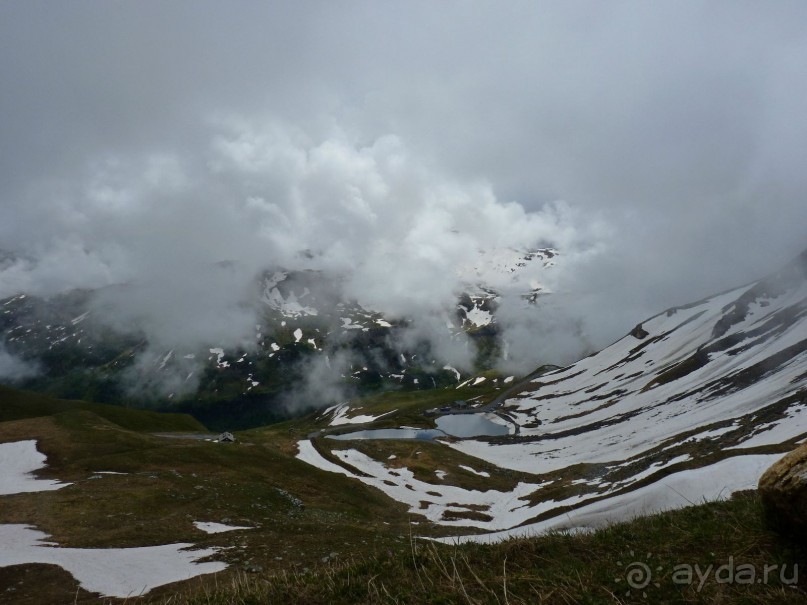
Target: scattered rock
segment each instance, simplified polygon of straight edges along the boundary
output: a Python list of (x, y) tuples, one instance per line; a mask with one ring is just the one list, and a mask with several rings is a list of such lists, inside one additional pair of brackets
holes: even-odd
[(295, 508), (301, 509), (305, 509), (304, 503), (298, 498), (294, 496), (285, 490), (280, 488), (275, 488), (275, 491), (280, 495), (287, 499)]
[(775, 526), (790, 535), (795, 534), (807, 537), (807, 520), (803, 514), (807, 508), (807, 444), (803, 444), (791, 452), (771, 466), (762, 476), (759, 483), (759, 493), (769, 520)]
[(634, 327), (630, 334), (630, 335), (640, 340), (645, 338), (650, 334), (643, 327), (641, 323)]

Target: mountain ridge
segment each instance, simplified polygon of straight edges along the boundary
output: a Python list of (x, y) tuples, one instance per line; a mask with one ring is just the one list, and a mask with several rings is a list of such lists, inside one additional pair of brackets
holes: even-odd
[[(131, 324), (116, 318), (116, 307), (136, 294), (137, 285), (113, 286), (100, 290), (76, 290), (48, 298), (22, 293), (0, 301), (0, 352), (6, 352), (23, 366), (18, 386), (56, 396), (195, 414), (204, 424), (221, 429), (260, 426), (336, 400), (323, 402), (300, 388), (313, 375), (329, 375), (330, 386), (316, 391), (338, 391), (341, 399), (387, 390), (432, 388), (457, 384), (496, 363), (502, 345), (495, 317), (501, 290), (518, 292), (526, 309), (547, 290), (537, 279), (558, 262), (559, 252), (551, 248), (509, 249), (483, 251), (456, 270), (464, 290), (436, 317), (429, 319), (429, 331), (411, 329), (418, 317), (385, 316), (346, 296), (340, 277), (312, 269), (288, 270), (277, 268), (263, 271), (249, 290), (242, 305), (255, 313), (254, 329), (239, 342), (172, 343), (167, 335), (154, 344), (133, 316)], [(476, 368), (458, 368), (434, 349), (433, 339), (462, 350)], [(225, 263), (216, 270), (231, 272), (232, 263)]]

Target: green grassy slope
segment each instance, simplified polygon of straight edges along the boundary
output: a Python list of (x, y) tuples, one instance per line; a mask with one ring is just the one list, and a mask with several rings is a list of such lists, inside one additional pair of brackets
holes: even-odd
[(81, 410), (91, 412), (123, 428), (136, 431), (206, 431), (205, 427), (190, 415), (160, 413), (97, 403), (56, 399), (48, 396), (0, 385), (0, 422), (47, 416), (65, 412)]
[[(0, 390), (0, 442), (36, 439), (38, 449), (47, 456), (47, 466), (36, 475), (73, 483), (57, 491), (0, 496), (0, 523), (26, 523), (48, 533), (59, 545), (80, 548), (129, 547), (188, 541), (202, 547), (223, 547), (217, 558), (231, 565), (223, 573), (157, 589), (139, 602), (198, 605), (272, 603), (805, 603), (805, 581), (793, 589), (774, 573), (765, 584), (719, 583), (713, 573), (732, 558), (734, 566), (753, 564), (761, 575), (765, 565), (787, 565), (785, 579), (791, 579), (794, 563), (807, 570), (804, 552), (767, 529), (755, 494), (617, 525), (590, 535), (555, 535), (488, 546), (447, 546), (415, 538), (419, 535), (444, 535), (452, 530), (433, 525), (373, 488), (338, 474), (321, 471), (295, 459), (297, 441), (328, 424), (314, 415), (299, 420), (238, 433), (235, 444), (219, 444), (197, 439), (160, 437), (151, 433), (174, 431), (198, 432), (202, 425), (187, 417), (58, 400), (4, 388)], [(27, 565), (0, 568), (0, 603), (96, 603), (105, 602), (79, 588), (74, 578), (53, 566)], [(422, 410), (457, 399), (493, 398), (494, 389), (449, 390), (369, 398), (356, 403), (350, 414), (396, 411), (380, 423), (430, 425)], [(479, 476), (460, 473), (458, 465), (469, 462), (461, 454), (443, 451), (437, 444), (390, 441), (353, 444), (385, 458), (393, 453), (422, 477), (432, 475), (434, 463), (453, 470), (455, 484), (471, 489), (484, 489)], [(705, 583), (675, 583), (672, 573), (680, 563), (712, 568)], [(655, 577), (640, 591), (627, 586), (628, 564), (647, 563)], [(210, 535), (196, 530), (193, 521), (216, 521), (253, 529)], [(491, 470), (493, 486), (503, 489), (522, 477)], [(319, 439), (330, 447), (345, 447), (339, 441)]]
[[(29, 418), (0, 421), (0, 443), (35, 438), (39, 450), (47, 456), (47, 466), (35, 475), (72, 483), (57, 491), (0, 496), (0, 523), (25, 523), (47, 533), (61, 546), (81, 548), (129, 547), (183, 542), (224, 548), (218, 557), (232, 566), (221, 578), (202, 578), (206, 586), (246, 569), (272, 571), (313, 569), (324, 557), (358, 555), (371, 557), (405, 541), (409, 518), (403, 505), (388, 500), (383, 494), (340, 475), (320, 471), (296, 459), (296, 437), (281, 427), (239, 435), (236, 444), (219, 444), (198, 439), (161, 437), (150, 433), (152, 429), (198, 428), (197, 424), (135, 420), (143, 412), (122, 410), (125, 425), (146, 427), (148, 432), (129, 430), (102, 416), (110, 410), (68, 402), (14, 398), (11, 392), (8, 416), (20, 415), (18, 407), (30, 402)], [(97, 596), (83, 591), (71, 577), (43, 565), (25, 565), (0, 569), (0, 603), (99, 603)], [(213, 521), (255, 528), (250, 530), (209, 535), (194, 528), (193, 521)], [(173, 594), (178, 588), (169, 586), (154, 590), (155, 597)], [(6, 587), (14, 587), (14, 595), (3, 593)], [(97, 471), (116, 471), (114, 476)], [(55, 413), (43, 417), (49, 408)]]

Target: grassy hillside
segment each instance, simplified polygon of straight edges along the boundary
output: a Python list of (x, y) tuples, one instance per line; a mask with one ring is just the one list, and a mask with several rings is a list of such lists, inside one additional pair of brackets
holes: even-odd
[[(344, 476), (318, 470), (296, 459), (296, 442), (326, 424), (314, 415), (295, 421), (239, 433), (234, 444), (211, 443), (191, 436), (167, 438), (152, 433), (175, 431), (198, 432), (202, 426), (189, 417), (53, 399), (3, 388), (0, 392), (0, 442), (37, 439), (37, 448), (47, 456), (47, 466), (36, 475), (73, 483), (57, 491), (18, 494), (0, 497), (0, 523), (29, 524), (47, 533), (61, 546), (80, 548), (132, 547), (182, 542), (222, 549), (215, 558), (229, 563), (227, 571), (156, 589), (138, 603), (200, 605), (272, 603), (804, 603), (803, 581), (794, 589), (773, 573), (766, 584), (718, 583), (713, 572), (732, 558), (734, 566), (753, 564), (761, 575), (765, 565), (787, 565), (785, 579), (791, 580), (794, 563), (807, 570), (805, 554), (767, 529), (756, 494), (626, 523), (589, 535), (555, 535), (488, 546), (450, 546), (416, 538), (420, 535), (445, 535), (458, 530), (435, 525), (374, 489)], [(53, 566), (21, 565), (0, 568), (0, 603), (97, 603), (105, 601), (81, 589), (71, 575)], [(421, 410), (460, 398), (494, 398), (495, 391), (478, 388), (395, 395), (356, 402), (352, 412), (376, 414), (399, 408), (392, 423), (431, 424)], [(450, 469), (470, 461), (430, 443), (380, 442), (373, 445), (385, 457), (394, 453), (422, 477), (432, 474), (434, 464)], [(697, 576), (688, 584), (674, 583), (672, 573), (676, 564), (699, 565), (701, 573), (713, 566), (700, 590)], [(627, 586), (629, 564), (646, 563), (654, 574), (651, 582), (639, 590)], [(251, 527), (247, 530), (208, 535), (193, 527), (196, 520)], [(478, 476), (456, 472), (455, 482), (469, 489), (485, 489)], [(521, 477), (499, 472), (489, 484), (503, 488)], [(420, 467), (408, 450), (418, 449)]]
[(205, 431), (205, 427), (190, 415), (184, 414), (171, 414), (126, 408), (118, 406), (58, 399), (31, 392), (0, 385), (0, 422), (48, 416), (71, 411), (85, 411), (93, 413), (123, 428), (135, 431)]
[(170, 599), (157, 599), (152, 603), (196, 605), (279, 603), (335, 604), (372, 603), (541, 603), (564, 604), (609, 603), (752, 603), (763, 604), (804, 603), (807, 598), (803, 576), (807, 563), (806, 553), (768, 529), (756, 492), (746, 492), (727, 502), (706, 504), (616, 525), (589, 535), (554, 535), (487, 546), (474, 545), (450, 546), (415, 540), (372, 557), (359, 555), (302, 573), (262, 574), (239, 574), (211, 589), (193, 589)]
[[(218, 578), (206, 577), (201, 580), (206, 587), (249, 569), (271, 572), (312, 569), (325, 557), (354, 555), (372, 557), (405, 542), (409, 520), (404, 506), (388, 500), (382, 493), (342, 476), (315, 469), (294, 458), (297, 434), (288, 427), (275, 427), (238, 435), (236, 444), (219, 444), (195, 438), (160, 437), (151, 432), (200, 427), (197, 423), (147, 422), (141, 411), (121, 410), (124, 423), (148, 428), (144, 432), (122, 427), (103, 415), (110, 411), (107, 407), (24, 397), (5, 391), (9, 405), (7, 416), (21, 415), (20, 406), (31, 417), (0, 421), (0, 443), (35, 438), (38, 450), (47, 455), (47, 466), (35, 475), (72, 483), (57, 491), (0, 496), (0, 524), (27, 524), (49, 534), (58, 545), (80, 548), (132, 547), (187, 542), (203, 547), (223, 547), (217, 559), (228, 562), (230, 569)], [(37, 564), (0, 568), (0, 603), (99, 603), (98, 596), (85, 592), (71, 576), (54, 568)], [(252, 527), (248, 530), (208, 535), (193, 527), (194, 521), (210, 521)], [(177, 586), (167, 586), (154, 590), (154, 598), (175, 594)]]

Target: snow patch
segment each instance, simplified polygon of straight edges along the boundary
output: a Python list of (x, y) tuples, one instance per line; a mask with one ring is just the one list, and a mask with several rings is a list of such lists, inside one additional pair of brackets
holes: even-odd
[(464, 465), (458, 465), (461, 469), (465, 470), (479, 476), (486, 477), (484, 478), (489, 478), (490, 476), (491, 475), (487, 472), (483, 471), (478, 471), (474, 469), (471, 467)]
[[(183, 543), (137, 548), (84, 549), (74, 548), (61, 548), (51, 542), (46, 542), (47, 535), (27, 525), (7, 524), (0, 526), (0, 567), (40, 563), (57, 565), (72, 574), (84, 589), (108, 597), (126, 598), (145, 594), (155, 587), (191, 578), (200, 575), (224, 570), (228, 565), (220, 562), (198, 563), (202, 559), (218, 553), (216, 549), (188, 550), (193, 544)], [(27, 440), (0, 444), (0, 491), (2, 495), (60, 489), (68, 484), (34, 478), (29, 475), (44, 465), (46, 457), (37, 450), (35, 441)], [(113, 471), (98, 471), (96, 475), (124, 474)]]
[(333, 406), (326, 411), (332, 410), (333, 416), (328, 426), (335, 426), (353, 424), (360, 424), (369, 423), (392, 413), (394, 410), (376, 416), (370, 415), (357, 415), (352, 417), (348, 417), (347, 414), (351, 407), (346, 404), (342, 404), (335, 406)]
[(229, 362), (222, 360), (225, 354), (223, 348), (210, 348), (209, 352), (217, 356), (216, 363), (217, 367), (221, 369), (222, 368), (226, 368), (230, 366)]
[(449, 365), (446, 365), (441, 369), (445, 370), (450, 371), (454, 373), (458, 382), (461, 380), (461, 373), (455, 368)]
[(57, 565), (71, 574), (85, 590), (109, 597), (124, 598), (142, 595), (159, 586), (225, 570), (227, 565), (221, 562), (198, 562), (217, 553), (213, 548), (189, 550), (194, 544), (181, 543), (135, 548), (84, 549), (76, 548), (61, 548), (51, 542), (46, 542), (47, 534), (25, 525), (0, 525), (0, 567), (39, 563)]
[(196, 521), (192, 524), (198, 529), (209, 534), (213, 534), (237, 530), (253, 529), (253, 527), (247, 526), (236, 526), (215, 522), (204, 522)]
[(38, 451), (34, 440), (20, 441), (0, 444), (0, 495), (57, 490), (71, 484), (52, 480), (37, 479), (31, 474), (45, 466), (46, 456)]

